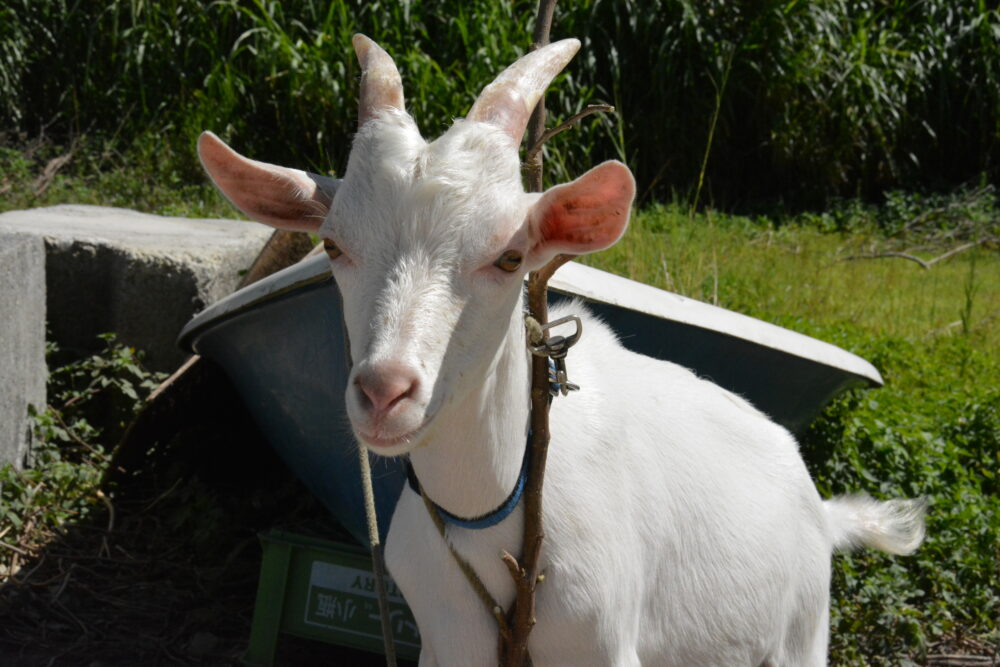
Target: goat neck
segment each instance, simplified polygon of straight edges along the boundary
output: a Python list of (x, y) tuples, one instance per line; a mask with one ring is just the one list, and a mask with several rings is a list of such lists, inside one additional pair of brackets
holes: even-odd
[(415, 448), (410, 454), (411, 463), (425, 493), (437, 504), (454, 515), (471, 518), (491, 512), (507, 499), (515, 485), (521, 468), (527, 440), (529, 421), (530, 363), (525, 345), (524, 328), (519, 316), (521, 303), (519, 299), (506, 335), (489, 364), (470, 391), (457, 400), (448, 420), (437, 425), (428, 435), (429, 445)]

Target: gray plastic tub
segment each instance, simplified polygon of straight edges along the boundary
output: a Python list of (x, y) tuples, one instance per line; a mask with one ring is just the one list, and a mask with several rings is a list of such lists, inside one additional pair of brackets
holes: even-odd
[[(275, 274), (216, 303), (192, 319), (180, 334), (179, 345), (218, 363), (227, 372), (270, 443), (289, 466), (362, 545), (367, 542), (356, 449), (343, 402), (347, 375), (339, 297), (325, 256), (315, 256)], [(644, 354), (673, 361), (743, 396), (793, 432), (801, 430), (831, 398), (851, 384), (881, 385), (882, 377), (870, 363), (835, 346), (752, 318), (571, 262), (560, 269), (549, 283), (553, 299), (578, 296), (618, 331), (624, 346)], [(405, 479), (401, 460), (371, 456), (381, 531), (383, 536)]]

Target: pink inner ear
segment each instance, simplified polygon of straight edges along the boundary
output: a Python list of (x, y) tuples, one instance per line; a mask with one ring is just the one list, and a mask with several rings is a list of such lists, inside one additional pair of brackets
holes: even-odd
[(575, 200), (554, 202), (540, 223), (541, 243), (566, 245), (562, 250), (569, 250), (572, 245), (583, 251), (597, 250), (609, 247), (619, 238), (621, 229), (607, 224), (609, 218), (621, 218), (625, 212), (620, 208), (610, 208), (597, 200)]
[(290, 230), (313, 231), (319, 227), (330, 205), (331, 197), (320, 189), (305, 172), (247, 159), (234, 151), (212, 133), (206, 132), (199, 138), (198, 149), (202, 163), (216, 185), (231, 202), (252, 219), (280, 228)]
[(536, 223), (538, 252), (582, 254), (601, 250), (611, 246), (620, 238), (627, 225), (635, 188), (633, 178), (627, 167), (618, 162), (607, 162), (593, 169), (571, 183), (551, 188), (535, 205), (533, 213)]

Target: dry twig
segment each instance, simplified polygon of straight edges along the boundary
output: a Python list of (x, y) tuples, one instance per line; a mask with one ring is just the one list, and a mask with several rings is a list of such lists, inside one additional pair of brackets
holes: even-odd
[(976, 241), (969, 242), (955, 247), (929, 260), (925, 260), (907, 252), (893, 251), (872, 252), (864, 255), (852, 255), (842, 258), (843, 261), (890, 258), (902, 258), (919, 264), (923, 269), (928, 270), (935, 264), (950, 258), (962, 252), (981, 245), (998, 240), (992, 236), (982, 238)]
[(997, 663), (991, 656), (952, 654), (929, 655), (927, 659), (927, 664), (931, 666), (950, 667), (967, 667), (990, 666), (997, 665)]
[(29, 552), (17, 546), (8, 543), (4, 541), (0, 540), (0, 547), (3, 547), (23, 556), (27, 556), (30, 555)]
[(531, 162), (546, 143), (558, 134), (573, 127), (577, 123), (588, 115), (601, 112), (615, 112), (614, 106), (603, 104), (596, 105), (589, 105), (573, 116), (559, 125), (545, 131), (538, 140), (531, 144), (530, 148), (526, 152), (525, 162)]
[(873, 253), (865, 255), (852, 255), (842, 258), (842, 261), (846, 261), (870, 259), (897, 258), (907, 259), (916, 263), (926, 270), (931, 266), (924, 260), (908, 253), (892, 251), (883, 251), (885, 252)]
[(71, 147), (69, 151), (65, 154), (52, 159), (47, 163), (42, 172), (32, 185), (35, 197), (41, 196), (47, 189), (58, 172), (72, 159), (76, 147)]

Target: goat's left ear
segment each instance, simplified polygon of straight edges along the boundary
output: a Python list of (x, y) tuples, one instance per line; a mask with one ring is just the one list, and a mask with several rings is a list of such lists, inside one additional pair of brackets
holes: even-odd
[(619, 240), (628, 224), (631, 206), (635, 193), (635, 181), (629, 169), (619, 161), (608, 161), (592, 169), (572, 182), (552, 187), (533, 205), (528, 214), (529, 233), (534, 245), (529, 252), (529, 264), (541, 266), (559, 253), (578, 255), (606, 249)]
[(216, 186), (235, 206), (252, 219), (281, 229), (314, 232), (320, 227), (328, 211), (340, 181), (337, 179), (249, 159), (233, 150), (214, 134), (206, 131), (199, 138), (198, 151), (202, 164)]

